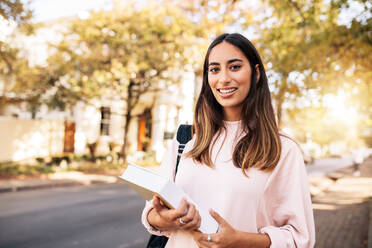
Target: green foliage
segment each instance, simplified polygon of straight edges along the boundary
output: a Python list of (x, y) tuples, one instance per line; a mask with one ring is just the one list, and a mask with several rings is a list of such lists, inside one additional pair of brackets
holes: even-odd
[(105, 162), (97, 163), (90, 162), (86, 161), (87, 162), (82, 162), (78, 163), (76, 167), (68, 169), (70, 170), (79, 171), (85, 173), (90, 173), (109, 174), (113, 174), (118, 175), (123, 169), (123, 164)]
[(89, 99), (95, 97), (118, 98), (126, 101), (133, 107), (138, 101), (139, 96), (149, 91), (156, 91), (179, 81), (180, 73), (185, 64), (196, 63), (193, 59), (196, 55), (195, 50), (198, 43), (195, 43), (196, 34), (201, 34), (201, 28), (194, 25), (185, 18), (178, 18), (181, 14), (176, 8), (160, 8), (153, 6), (138, 10), (130, 6), (126, 7), (109, 11), (91, 12), (90, 18), (84, 20), (78, 19), (72, 21), (70, 30), (65, 35), (65, 39), (56, 47), (58, 52), (49, 58), (49, 63), (57, 80), (56, 85), (66, 93), (62, 95), (55, 95), (54, 100), (67, 103), (72, 99), (72, 104), (77, 99)]
[[(137, 7), (133, 4), (116, 2), (113, 11), (92, 11), (87, 19), (72, 19), (59, 24), (69, 26), (64, 35), (64, 39), (54, 48), (55, 52), (48, 60), (48, 68), (42, 69), (38, 67), (39, 76), (26, 85), (19, 83), (20, 92), (26, 89), (33, 89), (39, 92), (33, 85), (38, 85), (45, 92), (52, 88), (57, 88), (43, 101), (53, 108), (58, 108), (62, 110), (70, 107), (80, 100), (87, 102), (92, 98), (119, 99), (124, 100), (127, 104), (128, 108), (133, 109), (142, 94), (161, 90), (172, 84), (178, 84), (180, 78), (187, 67), (200, 69), (205, 49), (208, 43), (209, 35), (221, 32), (227, 24), (234, 22), (231, 11), (237, 16), (237, 11), (242, 12), (243, 8), (237, 6), (238, 1), (219, 0), (217, 5), (208, 3), (204, 1), (182, 2), (169, 0), (161, 2), (163, 7), (159, 8), (159, 3), (151, 2), (145, 6)], [(209, 14), (215, 13), (214, 18)]]
[(25, 1), (17, 0), (1, 0), (0, 3), (0, 15), (4, 20), (13, 21), (17, 23), (19, 25), (27, 25), (32, 16), (32, 12), (28, 7), (28, 3), (25, 3)]
[(42, 164), (40, 163), (44, 163), (44, 158), (40, 157), (37, 157), (35, 160), (39, 163)]
[(54, 173), (55, 169), (54, 168), (43, 165), (24, 165), (13, 162), (8, 162), (10, 163), (1, 163), (0, 166), (0, 178), (10, 178), (19, 176), (23, 175), (24, 176), (38, 176), (41, 174), (45, 174)]
[[(123, 164), (120, 164), (116, 161), (109, 160), (108, 156), (101, 156), (95, 157), (95, 162), (92, 162), (92, 158), (89, 156), (80, 156), (72, 154), (61, 156), (55, 156), (49, 159), (39, 157), (35, 159), (37, 163), (35, 164), (27, 164), (23, 163), (11, 162), (0, 163), (0, 178), (12, 178), (25, 176), (30, 177), (38, 177), (42, 175), (53, 173), (60, 171), (77, 171), (85, 173), (92, 173), (113, 174), (117, 175), (121, 173), (124, 166)], [(60, 167), (61, 161), (66, 161), (66, 167)]]
[[(159, 2), (162, 6), (150, 4), (140, 9), (133, 4), (119, 4), (111, 11), (101, 11), (91, 12), (88, 19), (71, 19), (60, 24), (68, 27), (63, 40), (53, 48), (55, 53), (48, 59), (48, 67), (29, 67), (27, 60), (19, 57), (19, 50), (8, 43), (0, 42), (0, 77), (8, 82), (3, 92), (17, 92), (32, 103), (31, 109), (36, 109), (41, 102), (46, 102), (52, 108), (66, 109), (83, 99), (87, 104), (93, 98), (100, 98), (121, 100), (125, 102), (127, 111), (124, 115), (129, 123), (131, 112), (138, 103), (141, 96), (161, 90), (172, 84), (177, 84), (182, 73), (187, 65), (199, 74), (205, 50), (211, 38), (225, 31), (227, 26), (233, 24), (239, 26), (245, 20), (245, 28), (255, 27), (259, 38), (256, 42), (266, 64), (278, 117), (280, 124), (284, 112), (288, 110), (291, 121), (298, 121), (305, 124), (296, 131), (299, 135), (304, 132), (315, 128), (315, 124), (309, 124), (314, 113), (319, 119), (327, 116), (318, 109), (302, 108), (297, 99), (302, 99), (311, 90), (320, 95), (339, 92), (340, 88), (347, 92), (352, 92), (348, 103), (353, 104), (362, 115), (362, 126), (372, 129), (372, 88), (370, 80), (372, 73), (370, 55), (372, 51), (372, 19), (370, 14), (372, 6), (368, 0), (301, 1), (297, 0), (280, 1), (270, 0), (262, 1), (263, 9), (269, 13), (258, 19), (245, 8), (244, 1), (219, 0), (215, 1), (184, 1), (164, 0)], [(319, 134), (321, 130), (334, 137), (343, 137), (338, 130), (331, 130), (335, 123), (324, 123), (314, 120), (322, 128), (311, 131), (320, 143), (327, 143), (331, 139)], [(346, 24), (339, 24), (340, 15), (354, 4), (359, 4), (363, 10), (359, 16), (355, 16)], [(0, 14), (6, 19), (14, 20), (12, 15), (23, 8), (14, 7), (14, 11), (5, 13), (2, 6), (10, 6), (21, 1), (1, 1)], [(302, 112), (309, 112), (301, 116), (297, 116)]]
[[(21, 34), (25, 35), (29, 35), (33, 33), (36, 25), (31, 24), (30, 21), (32, 17), (32, 11), (29, 9), (28, 2), (19, 0), (2, 0), (0, 3), (0, 21), (5, 29), (6, 30), (0, 43), (0, 83), (2, 86), (2, 92), (0, 92), (0, 105), (8, 101), (7, 94), (13, 92), (17, 86), (22, 84), (23, 79), (22, 77), (27, 70), (27, 74), (31, 70), (29, 66), (28, 61), (22, 54), (23, 51), (21, 47), (18, 47), (14, 45), (17, 36)], [(25, 94), (19, 97), (25, 99)], [(31, 102), (36, 99), (30, 99)]]
[(287, 123), (294, 127), (295, 137), (301, 142), (305, 143), (309, 137), (313, 142), (314, 142), (322, 146), (326, 146), (336, 141), (347, 141), (349, 133), (344, 130), (349, 130), (349, 126), (347, 124), (331, 118), (326, 118), (329, 116), (329, 112), (326, 108), (320, 107), (307, 107), (300, 110), (295, 110), (293, 109), (289, 111), (292, 118), (290, 123)]
[(156, 166), (160, 164), (156, 161), (156, 153), (153, 151), (149, 152), (144, 152), (142, 157), (136, 161), (135, 161), (138, 165), (146, 167), (149, 166)]
[[(270, 63), (269, 69), (270, 81), (274, 90), (273, 96), (277, 109), (278, 118), (280, 123), (283, 110), (282, 106), (284, 102), (293, 103), (291, 108), (296, 108), (293, 99), (297, 99), (302, 96), (310, 89), (314, 90), (319, 94), (336, 93), (342, 88), (346, 91), (355, 92), (354, 103), (367, 120), (371, 118), (371, 78), (372, 66), (370, 58), (372, 51), (372, 41), (371, 37), (372, 21), (371, 13), (372, 5), (367, 1), (347, 1), (343, 0), (325, 1), (283, 1), (265, 0), (266, 7), (272, 11), (272, 15), (265, 16), (259, 25), (261, 35), (258, 42), (264, 56), (264, 60)], [(358, 4), (363, 7), (362, 13), (358, 16), (353, 17), (346, 25), (339, 22), (340, 16), (343, 11), (347, 11), (351, 4)], [(293, 80), (290, 75), (294, 72), (300, 74), (303, 78)]]
[(207, 35), (202, 26), (196, 25), (183, 15), (179, 8), (170, 6), (160, 8), (156, 5), (150, 4), (143, 8), (139, 9), (129, 5), (122, 6), (118, 5), (111, 11), (105, 11), (91, 12), (89, 18), (72, 20), (63, 40), (55, 47), (57, 52), (48, 59), (49, 69), (48, 74), (52, 74), (55, 80), (52, 87), (58, 88), (49, 100), (49, 106), (63, 108), (73, 106), (79, 99), (89, 103), (90, 99), (123, 100), (126, 104), (124, 115), (126, 119), (124, 130), (124, 146), (126, 150), (128, 126), (133, 110), (143, 95), (156, 92), (164, 89), (173, 84), (178, 84), (187, 66), (192, 67), (202, 61), (198, 48), (206, 42)]

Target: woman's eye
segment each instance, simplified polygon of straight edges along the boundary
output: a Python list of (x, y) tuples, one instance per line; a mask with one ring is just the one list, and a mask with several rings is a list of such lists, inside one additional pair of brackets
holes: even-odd
[(214, 68), (210, 68), (209, 71), (212, 72), (217, 72), (219, 69), (215, 67)]
[(241, 65), (233, 65), (229, 68), (232, 70), (237, 70), (242, 67), (241, 66)]

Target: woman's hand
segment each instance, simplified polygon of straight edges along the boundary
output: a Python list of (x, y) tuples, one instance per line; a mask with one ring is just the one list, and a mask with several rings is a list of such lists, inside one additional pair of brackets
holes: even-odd
[(177, 209), (168, 209), (161, 201), (157, 196), (153, 196), (153, 204), (154, 208), (150, 211), (148, 215), (148, 219), (149, 223), (159, 230), (164, 231), (169, 231), (181, 229), (184, 230), (190, 230), (199, 229), (201, 222), (201, 218), (198, 212), (193, 204), (189, 203), (184, 199), (182, 201), (180, 205)]
[(195, 230), (191, 232), (194, 239), (200, 248), (221, 248), (252, 247), (258, 247), (263, 248), (270, 247), (271, 243), (270, 238), (267, 234), (249, 233), (236, 230), (225, 220), (217, 213), (210, 209), (211, 216), (217, 221), (219, 225), (219, 231), (215, 234), (204, 234), (200, 232)]
[(193, 238), (197, 243), (199, 247), (214, 248), (225, 248), (236, 247), (237, 235), (237, 231), (230, 226), (227, 221), (223, 219), (220, 215), (212, 210), (209, 210), (211, 216), (217, 221), (219, 225), (219, 231), (215, 234), (210, 234), (210, 235), (202, 233), (198, 231), (192, 231)]

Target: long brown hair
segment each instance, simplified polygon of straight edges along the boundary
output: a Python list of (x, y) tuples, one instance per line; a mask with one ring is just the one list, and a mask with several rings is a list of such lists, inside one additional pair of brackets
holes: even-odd
[[(213, 167), (210, 150), (213, 138), (224, 126), (224, 116), (223, 107), (218, 103), (213, 94), (208, 82), (208, 72), (209, 56), (211, 51), (214, 47), (222, 42), (228, 42), (241, 50), (250, 63), (252, 74), (250, 90), (247, 97), (243, 102), (242, 115), (242, 124), (245, 135), (239, 140), (234, 149), (233, 156), (233, 162), (236, 167), (241, 168), (245, 176), (246, 174), (246, 169), (253, 167), (263, 170), (272, 170), (277, 164), (279, 160), (281, 152), (281, 146), (280, 137), (271, 101), (271, 98), (266, 75), (261, 59), (257, 51), (251, 42), (242, 35), (237, 33), (231, 34), (223, 34), (217, 37), (210, 45), (204, 60), (202, 89), (198, 98), (195, 111), (193, 128), (196, 138), (193, 148), (189, 151), (187, 155), (197, 161)], [(259, 80), (257, 81), (256, 65), (258, 65), (260, 73)]]

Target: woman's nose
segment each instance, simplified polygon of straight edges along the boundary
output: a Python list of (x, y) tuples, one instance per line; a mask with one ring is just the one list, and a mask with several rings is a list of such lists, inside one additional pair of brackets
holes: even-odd
[(231, 81), (231, 79), (228, 71), (226, 70), (221, 70), (221, 72), (219, 76), (220, 76), (219, 79), (219, 83), (227, 83)]

